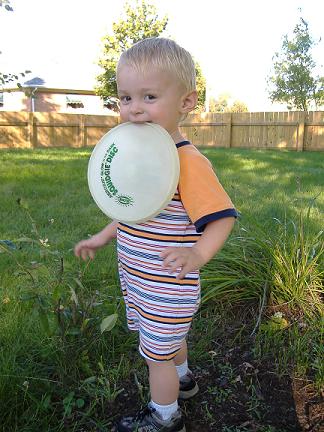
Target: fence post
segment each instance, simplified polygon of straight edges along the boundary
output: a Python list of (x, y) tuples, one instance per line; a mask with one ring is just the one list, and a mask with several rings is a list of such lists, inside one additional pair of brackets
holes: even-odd
[(232, 133), (231, 128), (232, 130), (232, 113), (225, 113), (227, 114), (222, 114), (224, 121), (225, 124), (226, 122), (224, 138), (226, 148), (230, 148), (231, 147)]
[(80, 118), (79, 127), (79, 135), (80, 139), (79, 144), (80, 147), (85, 147), (86, 145), (86, 135), (85, 120), (85, 116), (84, 114), (80, 114), (79, 120)]
[(304, 146), (305, 128), (305, 112), (300, 112), (299, 114), (297, 130), (297, 141), (296, 150), (298, 151), (302, 151), (304, 150)]
[(35, 148), (37, 143), (37, 130), (35, 124), (34, 112), (29, 112), (28, 115), (28, 135), (27, 133), (28, 139), (28, 143), (30, 148)]

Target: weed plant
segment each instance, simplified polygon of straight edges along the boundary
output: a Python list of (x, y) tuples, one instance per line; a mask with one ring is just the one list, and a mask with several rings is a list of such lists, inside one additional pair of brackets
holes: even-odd
[[(120, 291), (114, 282), (117, 278), (112, 276), (108, 288), (105, 281), (98, 281), (87, 273), (91, 261), (72, 268), (69, 262), (65, 259), (66, 253), (59, 251), (47, 238), (42, 240), (37, 226), (27, 205), (19, 199), (19, 207), (31, 224), (30, 237), (24, 236), (0, 242), (0, 254), (8, 256), (13, 261), (15, 270), (11, 276), (7, 275), (1, 282), (14, 278), (15, 284), (8, 284), (11, 288), (5, 288), (2, 298), (1, 353), (0, 397), (1, 407), (6, 414), (2, 419), (2, 425), (9, 430), (15, 425), (20, 431), (23, 424), (32, 428), (42, 424), (41, 417), (45, 415), (47, 428), (53, 422), (58, 422), (58, 430), (65, 429), (66, 422), (73, 421), (77, 411), (82, 411), (82, 417), (86, 417), (93, 412), (104, 411), (107, 403), (113, 402), (122, 390), (119, 386), (121, 380), (127, 376), (132, 367), (129, 359), (123, 354), (135, 348), (134, 339), (117, 320), (119, 314), (123, 316)], [(113, 252), (107, 256), (107, 264), (114, 268), (115, 255)], [(103, 295), (109, 287), (111, 296)], [(114, 343), (121, 337), (123, 342)]]

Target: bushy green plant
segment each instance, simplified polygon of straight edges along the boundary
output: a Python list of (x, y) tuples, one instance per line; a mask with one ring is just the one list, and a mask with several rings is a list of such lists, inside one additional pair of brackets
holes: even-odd
[(314, 235), (309, 233), (307, 229), (309, 216), (309, 211), (305, 217), (301, 212), (298, 221), (282, 222), (278, 221), (278, 234), (276, 239), (272, 246), (272, 281), (269, 300), (273, 304), (285, 304), (292, 309), (298, 308), (307, 314), (312, 314), (315, 312), (323, 312), (323, 278), (324, 272), (322, 259), (324, 250), (323, 235), (323, 230)]
[(324, 250), (323, 231), (314, 234), (307, 229), (310, 216), (310, 211), (300, 213), (298, 221), (281, 221), (275, 218), (271, 220), (271, 225), (265, 227), (255, 222), (249, 226), (243, 226), (242, 222), (237, 223), (236, 229), (226, 245), (216, 258), (206, 265), (202, 272), (203, 286), (203, 303), (211, 300), (237, 302), (254, 299), (264, 300), (264, 304), (283, 305), (292, 311), (300, 311), (308, 315), (324, 312), (323, 303), (323, 254)]
[[(32, 225), (32, 236), (28, 237), (24, 236), (0, 244), (0, 251), (9, 254), (15, 262), (17, 270), (15, 274), (20, 280), (20, 300), (31, 303), (38, 313), (41, 325), (48, 336), (57, 335), (64, 341), (70, 336), (94, 336), (100, 324), (101, 333), (114, 327), (118, 316), (115, 312), (118, 305), (110, 305), (99, 298), (99, 292), (88, 290), (83, 283), (83, 279), (90, 261), (81, 270), (81, 266), (76, 272), (72, 270), (68, 263), (65, 263), (64, 253), (52, 248), (47, 238), (41, 238), (36, 224), (32, 217), (27, 205), (19, 200), (19, 204), (30, 220)], [(34, 254), (38, 255), (38, 260), (26, 263), (22, 263), (16, 258), (14, 248), (23, 244), (28, 245)], [(105, 312), (114, 311), (105, 318)]]
[[(0, 384), (0, 398), (6, 417), (2, 419), (2, 425), (11, 425), (15, 423), (15, 418), (19, 416), (19, 424), (30, 425), (39, 424), (42, 413), (62, 422), (62, 427), (67, 418), (72, 420), (77, 412), (92, 409), (114, 399), (120, 392), (118, 380), (104, 369), (104, 361), (97, 362), (101, 353), (110, 354), (110, 359), (114, 358), (114, 346), (104, 346), (114, 340), (114, 336), (104, 337), (101, 333), (109, 331), (114, 332), (120, 306), (121, 296), (112, 297), (107, 295), (103, 283), (94, 286), (87, 276), (90, 262), (71, 265), (68, 258), (72, 251), (60, 251), (46, 238), (42, 238), (36, 223), (33, 219), (27, 204), (20, 200), (18, 210), (23, 212), (31, 225), (31, 232), (15, 239), (0, 241), (1, 257), (8, 256), (15, 271), (10, 276), (14, 282), (9, 285), (11, 289), (4, 289), (0, 308), (3, 312), (1, 323)], [(129, 366), (120, 360), (118, 370), (123, 377), (122, 366), (128, 370)], [(107, 255), (107, 261), (112, 260), (114, 256)], [(6, 282), (6, 277), (2, 276), (2, 284)]]

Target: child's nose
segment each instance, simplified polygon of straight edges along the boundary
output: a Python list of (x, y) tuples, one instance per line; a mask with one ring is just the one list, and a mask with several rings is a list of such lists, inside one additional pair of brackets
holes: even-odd
[(131, 105), (131, 112), (133, 115), (142, 114), (144, 111), (141, 103), (136, 101), (133, 101)]

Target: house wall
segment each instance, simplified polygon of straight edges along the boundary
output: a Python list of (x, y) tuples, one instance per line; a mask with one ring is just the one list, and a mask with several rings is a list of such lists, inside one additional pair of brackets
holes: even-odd
[(0, 111), (29, 111), (28, 107), (29, 107), (28, 101), (26, 101), (26, 97), (20, 92), (4, 92), (3, 95), (3, 105), (4, 106), (0, 107)]
[[(115, 115), (112, 111), (104, 107), (102, 99), (96, 95), (82, 95), (84, 94), (69, 95), (61, 93), (47, 93), (37, 92), (34, 99), (34, 111), (32, 108), (31, 98), (26, 96), (23, 92), (15, 91), (11, 92), (3, 92), (3, 105), (0, 109), (0, 111), (5, 111), (52, 112), (76, 114), (82, 114)], [(83, 102), (83, 107), (74, 108), (67, 105), (67, 97), (72, 100), (77, 100)]]

